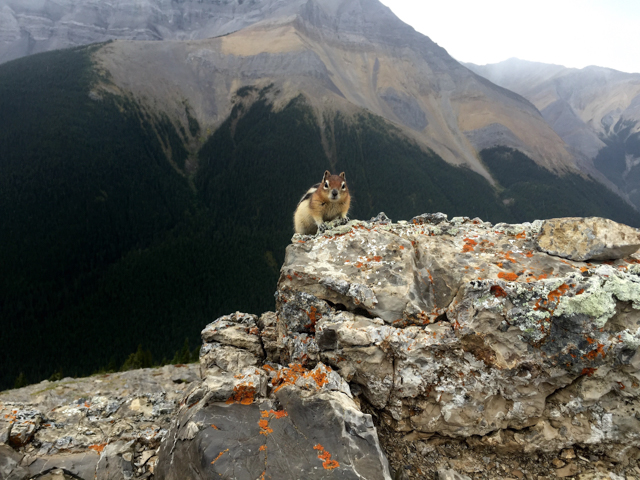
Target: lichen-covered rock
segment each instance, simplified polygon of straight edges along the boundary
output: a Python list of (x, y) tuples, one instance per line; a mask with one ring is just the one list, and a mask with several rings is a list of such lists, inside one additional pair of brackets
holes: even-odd
[(613, 260), (626, 257), (637, 251), (640, 247), (640, 230), (603, 218), (596, 217), (582, 218), (569, 217), (547, 220), (543, 222), (537, 242), (538, 248), (547, 253), (576, 261), (599, 260)]
[(251, 353), (259, 359), (264, 359), (265, 355), (259, 335), (260, 331), (257, 325), (258, 318), (254, 315), (244, 314), (237, 311), (235, 314), (224, 316), (206, 326), (202, 333), (202, 338), (205, 344), (214, 342), (224, 345), (246, 350)]
[[(387, 463), (378, 443), (377, 435), (370, 416), (362, 413), (352, 399), (348, 384), (332, 369), (320, 363), (311, 371), (297, 364), (286, 367), (265, 365), (260, 376), (269, 378), (268, 392), (254, 388), (255, 382), (239, 377), (240, 382), (225, 400), (221, 400), (214, 371), (187, 399), (174, 422), (166, 441), (160, 451), (156, 475), (159, 480), (190, 480), (215, 478), (241, 480), (253, 480), (261, 478), (295, 479), (300, 478), (311, 479), (333, 477), (347, 479), (390, 479)], [(192, 397), (197, 403), (190, 403)]]
[(155, 369), (145, 369), (81, 379), (68, 378), (57, 382), (46, 381), (17, 390), (0, 392), (0, 479), (24, 480), (34, 477), (41, 478), (46, 471), (51, 478), (73, 478), (107, 480), (118, 479), (149, 478), (155, 468), (156, 452), (170, 425), (170, 418), (192, 383), (198, 379), (198, 365), (168, 366)]
[(280, 340), (281, 345), (294, 344), (299, 335), (289, 330), (291, 312), (303, 320), (311, 304), (315, 307), (314, 338), (305, 341), (316, 349), (289, 350), (291, 359), (312, 366), (319, 360), (330, 365), (373, 405), (396, 431), (467, 438), (471, 443), (505, 451), (552, 451), (576, 445), (640, 446), (640, 423), (633, 413), (639, 407), (640, 352), (640, 268), (634, 258), (588, 263), (567, 260), (541, 252), (537, 247), (543, 222), (492, 225), (481, 220), (456, 217), (449, 222), (443, 214), (417, 216), (410, 223), (384, 224), (357, 221), (314, 237), (296, 235), (287, 252), (278, 286), (277, 319), (288, 339)]

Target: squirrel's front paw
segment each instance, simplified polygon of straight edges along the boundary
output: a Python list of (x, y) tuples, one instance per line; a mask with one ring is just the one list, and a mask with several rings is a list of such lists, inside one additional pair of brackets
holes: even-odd
[(327, 230), (327, 226), (326, 223), (323, 223), (318, 226), (318, 234), (322, 234)]
[(340, 224), (342, 225), (346, 225), (350, 220), (351, 219), (347, 216), (346, 216), (342, 218)]

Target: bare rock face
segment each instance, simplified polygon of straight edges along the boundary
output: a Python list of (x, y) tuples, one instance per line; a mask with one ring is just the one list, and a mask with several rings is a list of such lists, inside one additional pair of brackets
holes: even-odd
[(0, 393), (0, 479), (23, 480), (33, 478), (101, 480), (144, 478), (152, 476), (157, 460), (156, 452), (170, 425), (170, 418), (191, 383), (198, 378), (198, 365), (183, 365), (133, 371), (80, 379), (67, 378), (58, 382), (44, 382), (17, 390)]
[(640, 230), (603, 218), (596, 217), (584, 218), (572, 218), (549, 219), (543, 222), (540, 235), (537, 240), (537, 247), (546, 253), (577, 261), (598, 260), (613, 260), (626, 257), (637, 251), (640, 246)]

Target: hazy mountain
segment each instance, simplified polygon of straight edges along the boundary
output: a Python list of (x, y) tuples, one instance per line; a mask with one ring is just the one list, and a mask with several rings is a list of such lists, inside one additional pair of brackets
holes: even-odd
[[(301, 194), (327, 170), (345, 171), (353, 197), (351, 217), (367, 219), (382, 211), (395, 220), (435, 211), (499, 221), (516, 222), (556, 216), (602, 216), (640, 226), (640, 215), (607, 189), (578, 171), (566, 145), (529, 101), (480, 77), (451, 58), (446, 51), (402, 22), (376, 0), (323, 0), (231, 3), (167, 2), (85, 2), (33, 2), (31, 12), (22, 14), (23, 25), (36, 25), (43, 14), (66, 6), (75, 12), (95, 12), (98, 6), (110, 14), (64, 23), (62, 13), (47, 32), (89, 25), (103, 25), (106, 32), (126, 23), (129, 33), (163, 23), (167, 11), (208, 11), (211, 19), (184, 23), (174, 36), (220, 34), (212, 38), (154, 41), (122, 40), (31, 55), (0, 64), (0, 328), (0, 388), (9, 384), (21, 370), (34, 381), (61, 369), (65, 374), (86, 373), (104, 365), (120, 363), (141, 344), (159, 359), (172, 353), (215, 317), (237, 309), (256, 313), (273, 308), (273, 293), (286, 245), (291, 241), (293, 212)], [(3, 5), (3, 12), (18, 10), (14, 3)]]
[(553, 128), (576, 153), (594, 162), (596, 168), (631, 197), (636, 206), (640, 206), (640, 171), (636, 168), (640, 162), (640, 73), (629, 74), (606, 68), (592, 66), (581, 69), (566, 68), (558, 65), (550, 65), (513, 59), (501, 63), (481, 66), (467, 64), (469, 68), (497, 84), (522, 95), (534, 104)]
[(540, 164), (559, 170), (571, 169), (573, 162), (563, 143), (545, 123), (534, 108), (520, 97), (479, 79), (427, 38), (399, 20), (391, 11), (376, 0), (198, 1), (173, 2), (157, 0), (117, 1), (103, 4), (84, 0), (68, 0), (64, 2), (8, 2), (3, 8), (1, 39), (6, 58), (43, 50), (116, 38), (143, 40), (205, 39), (199, 41), (114, 43), (97, 54), (118, 85), (161, 105), (189, 100), (198, 121), (205, 126), (215, 128), (231, 111), (230, 97), (236, 88), (259, 81), (274, 82), (288, 99), (302, 88), (315, 100), (317, 110), (364, 108), (403, 126), (406, 133), (451, 163), (464, 164), (486, 176), (486, 172), (478, 160), (477, 150), (498, 144), (519, 148)]
[(106, 2), (83, 0), (0, 0), (0, 62), (39, 52), (106, 41), (112, 39), (149, 40), (179, 40), (208, 38), (229, 33), (266, 18), (276, 11), (281, 13), (288, 8), (295, 8), (294, 2), (249, 0), (243, 1), (219, 0), (115, 0)]

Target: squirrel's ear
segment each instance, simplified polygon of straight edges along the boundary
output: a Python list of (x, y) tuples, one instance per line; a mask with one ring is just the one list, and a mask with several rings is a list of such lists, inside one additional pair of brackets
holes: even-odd
[(324, 173), (323, 180), (325, 180), (332, 175), (331, 174), (329, 171), (329, 170), (326, 170)]
[(339, 176), (344, 180), (346, 180), (345, 176), (345, 172), (341, 172)]

